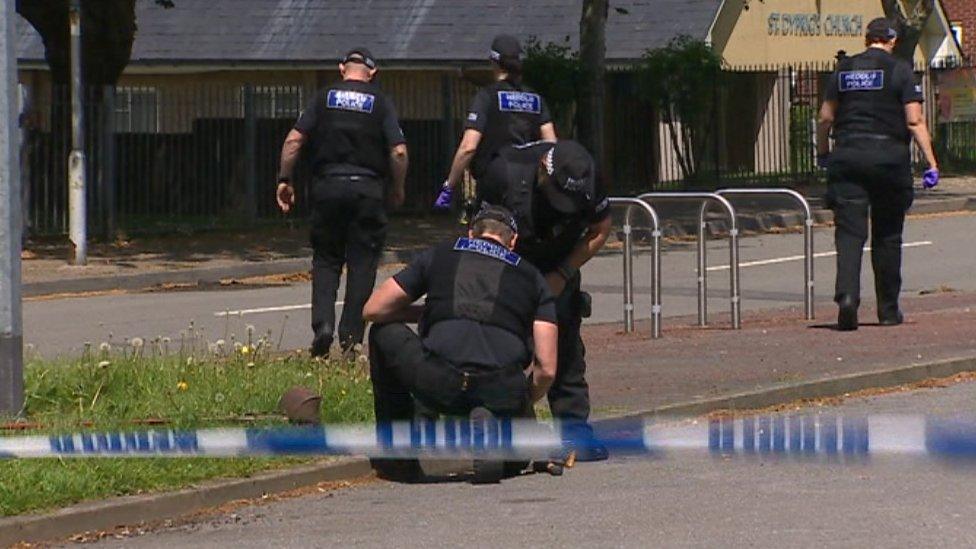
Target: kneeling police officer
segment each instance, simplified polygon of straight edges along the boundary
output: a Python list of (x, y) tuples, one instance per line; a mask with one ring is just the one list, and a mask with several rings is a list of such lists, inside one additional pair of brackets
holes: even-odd
[[(557, 343), (556, 306), (546, 283), (537, 269), (512, 251), (518, 239), (518, 227), (509, 210), (487, 204), (474, 216), (467, 238), (458, 238), (429, 249), (376, 289), (364, 307), (363, 316), (374, 323), (368, 338), (376, 420), (380, 438), (391, 421), (414, 419), (416, 401), (428, 412), (484, 418), (527, 416), (533, 403), (545, 396), (555, 375)], [(403, 479), (420, 475), (416, 460), (372, 460), (380, 477)], [(419, 320), (419, 335), (405, 325)], [(425, 305), (411, 305), (425, 293), (427, 297)]]
[[(879, 323), (884, 326), (901, 324), (903, 319), (898, 300), (902, 282), (901, 273), (902, 235), (906, 213), (914, 198), (909, 141), (913, 137), (929, 164), (923, 180), (927, 189), (938, 184), (939, 172), (922, 108), (923, 94), (909, 63), (892, 55), (898, 35), (891, 21), (879, 17), (868, 24), (866, 39), (867, 51), (841, 60), (828, 82), (818, 128), (818, 164), (828, 169), (828, 200), (835, 213), (835, 246), (838, 254), (835, 299), (839, 306), (838, 330), (857, 330), (862, 251), (868, 235), (868, 220), (870, 216), (871, 252)], [(829, 152), (828, 132), (832, 129), (835, 140), (834, 152)]]

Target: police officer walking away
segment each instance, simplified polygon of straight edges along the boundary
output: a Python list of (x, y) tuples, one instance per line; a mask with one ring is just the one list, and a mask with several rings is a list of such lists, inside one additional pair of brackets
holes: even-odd
[(450, 207), (453, 191), (468, 167), (476, 180), (481, 179), (490, 162), (505, 146), (520, 145), (540, 140), (556, 141), (555, 127), (544, 99), (530, 88), (522, 84), (522, 48), (517, 38), (507, 35), (499, 35), (493, 40), (489, 56), (493, 69), (494, 83), (478, 91), (470, 105), (461, 142), (455, 154), (449, 174), (435, 203), (436, 209), (446, 209)]
[[(838, 253), (835, 299), (839, 306), (838, 330), (857, 330), (862, 250), (868, 235), (868, 220), (870, 215), (872, 260), (879, 323), (886, 327), (904, 322), (898, 301), (901, 284), (902, 234), (906, 212), (913, 201), (910, 144), (912, 136), (930, 165), (922, 181), (927, 189), (938, 184), (939, 173), (922, 107), (923, 95), (921, 86), (917, 84), (910, 64), (892, 55), (898, 35), (891, 21), (879, 17), (868, 24), (866, 40), (867, 50), (861, 54), (842, 58), (828, 81), (818, 127), (818, 162), (828, 173), (828, 200), (835, 214), (835, 247)], [(828, 133), (832, 130), (835, 141), (833, 152), (829, 152)]]
[(345, 353), (362, 341), (365, 329), (362, 308), (373, 288), (379, 259), (388, 227), (383, 195), (388, 179), (393, 181), (386, 201), (394, 208), (401, 206), (405, 196), (404, 187), (408, 164), (407, 148), (392, 101), (372, 81), (377, 71), (376, 63), (367, 48), (356, 48), (349, 51), (338, 66), (343, 80), (317, 93), (287, 137), (282, 149), (276, 201), (283, 212), (288, 213), (294, 205), (295, 195), (291, 179), (300, 151), (306, 143), (310, 143), (314, 178), (311, 188), (311, 242), (314, 251), (312, 273), (312, 328), (314, 336), (311, 352), (314, 357), (328, 354), (335, 333), (335, 302), (343, 265), (348, 267), (344, 308), (339, 326), (339, 343)]
[[(429, 249), (377, 289), (365, 305), (364, 316), (374, 323), (370, 331), (369, 348), (376, 418), (382, 439), (384, 427), (394, 420), (411, 420), (414, 416), (414, 398), (429, 412), (486, 418), (522, 416), (547, 393), (556, 370), (557, 327), (555, 306), (547, 285), (539, 271), (512, 251), (518, 238), (518, 227), (508, 209), (487, 205), (474, 216), (467, 238), (458, 238)], [(416, 460), (373, 460), (373, 464), (380, 476), (397, 479), (420, 473)], [(404, 323), (419, 321), (419, 336)], [(426, 293), (425, 306), (410, 305)], [(531, 374), (527, 377), (523, 372), (529, 365)]]
[(521, 229), (516, 251), (543, 273), (556, 302), (559, 331), (558, 364), (556, 378), (548, 395), (551, 412), (561, 423), (565, 443), (576, 446), (578, 461), (593, 461), (607, 459), (607, 449), (594, 438), (588, 419), (590, 412), (589, 391), (585, 376), (585, 349), (580, 333), (582, 318), (590, 315), (590, 296), (581, 291), (580, 268), (592, 258), (606, 242), (610, 232), (609, 202), (595, 168), (594, 160), (586, 149), (574, 141), (562, 140), (557, 142), (543, 141), (506, 148), (491, 162), (479, 184), (479, 198), (491, 203), (501, 203), (512, 210)]

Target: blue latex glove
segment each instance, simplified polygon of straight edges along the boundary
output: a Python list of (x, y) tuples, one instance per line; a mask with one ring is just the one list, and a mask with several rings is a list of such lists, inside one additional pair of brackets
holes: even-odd
[(929, 168), (924, 172), (923, 179), (923, 187), (926, 189), (931, 189), (937, 186), (940, 179), (940, 175), (938, 170), (933, 168)]
[(450, 209), (453, 197), (453, 188), (449, 186), (446, 181), (442, 186), (439, 194), (434, 204), (434, 210), (446, 210)]
[(825, 154), (818, 154), (816, 157), (816, 164), (818, 168), (826, 170), (828, 168), (829, 158), (829, 153)]

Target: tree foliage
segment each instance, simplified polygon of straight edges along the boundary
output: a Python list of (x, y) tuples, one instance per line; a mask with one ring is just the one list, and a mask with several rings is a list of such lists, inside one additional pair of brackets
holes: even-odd
[(899, 39), (896, 45), (894, 54), (910, 62), (914, 61), (914, 53), (922, 34), (923, 28), (936, 9), (935, 0), (905, 0), (903, 4), (898, 0), (881, 0), (886, 17), (897, 22), (898, 26)]
[(525, 50), (526, 54), (523, 64), (525, 82), (545, 98), (554, 119), (562, 132), (572, 135), (574, 125), (573, 121), (578, 89), (582, 79), (582, 66), (578, 54), (568, 44), (570, 38), (567, 36), (563, 44), (551, 43), (542, 44), (536, 37), (530, 37), (526, 43)]
[[(82, 52), (82, 69), (85, 82), (90, 85), (99, 86), (115, 84), (129, 61), (136, 30), (135, 0), (81, 0)], [(69, 22), (70, 0), (16, 0), (16, 11), (32, 25), (40, 35), (44, 44), (46, 60), (51, 70), (54, 84), (66, 84), (70, 78), (70, 45)], [(173, 0), (140, 0), (153, 2), (165, 8), (173, 7)]]
[(685, 178), (693, 178), (698, 171), (705, 146), (713, 128), (712, 122), (717, 105), (718, 94), (716, 89), (721, 73), (722, 60), (718, 54), (705, 42), (686, 36), (678, 36), (670, 41), (667, 46), (646, 51), (638, 68), (638, 88), (642, 98), (650, 102), (667, 126), (673, 149)]

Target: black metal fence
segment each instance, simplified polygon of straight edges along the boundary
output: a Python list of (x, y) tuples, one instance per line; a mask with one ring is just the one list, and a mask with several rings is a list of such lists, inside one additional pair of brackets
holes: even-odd
[[(157, 87), (125, 87), (87, 90), (84, 98), (90, 229), (93, 234), (113, 235), (119, 230), (132, 233), (227, 227), (281, 221), (273, 196), (281, 143), (315, 90), (300, 86), (196, 85), (183, 83)], [(608, 75), (608, 92), (605, 173), (615, 194), (670, 189), (760, 185), (796, 185), (821, 180), (822, 174), (815, 166), (815, 127), (823, 88), (833, 64), (782, 67), (733, 67), (716, 77), (712, 109), (700, 128), (682, 128), (680, 120), (671, 122), (640, 99), (633, 73), (617, 72)], [(396, 100), (411, 156), (406, 212), (427, 212), (448, 167), (460, 134), (467, 102), (476, 87), (458, 76), (444, 72), (439, 79), (391, 79), (383, 85)], [(68, 89), (54, 89), (49, 100), (33, 106), (22, 122), (24, 143), (22, 166), (30, 197), (26, 211), (33, 234), (63, 234), (67, 227), (67, 158), (70, 147)], [(976, 107), (965, 103), (967, 84), (976, 88), (976, 70), (972, 67), (942, 67), (922, 73), (941, 164), (951, 170), (976, 170)], [(300, 199), (306, 195), (309, 169), (304, 161), (295, 180)], [(671, 132), (702, 132), (690, 151)], [(307, 200), (298, 200), (297, 218), (304, 216)], [(679, 164), (677, 152), (694, 161)]]

